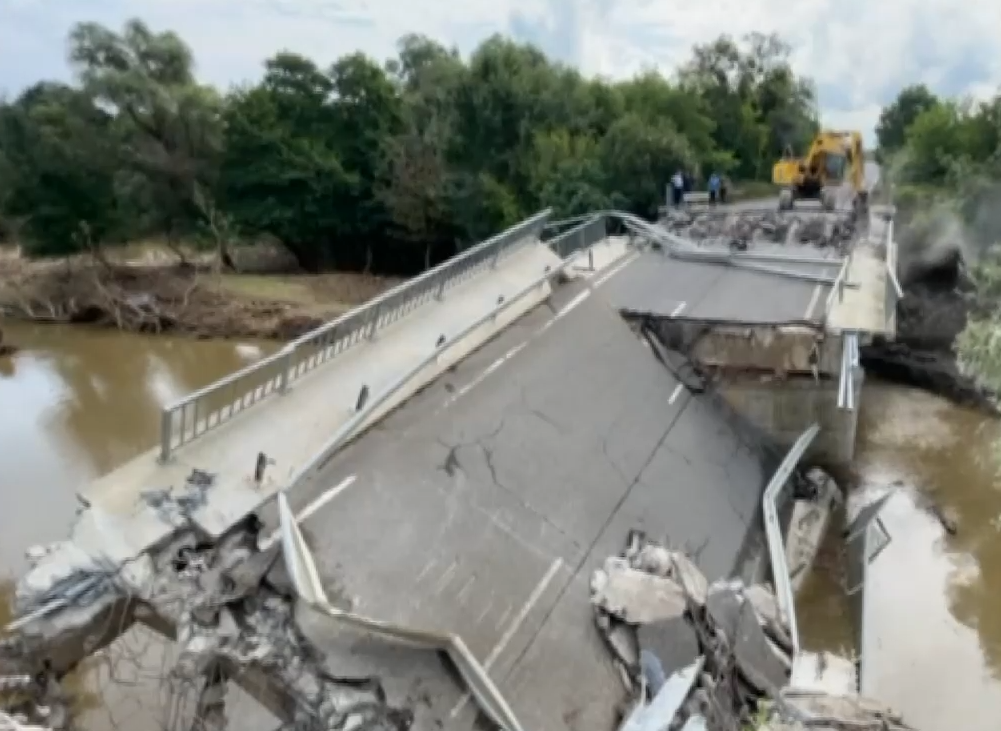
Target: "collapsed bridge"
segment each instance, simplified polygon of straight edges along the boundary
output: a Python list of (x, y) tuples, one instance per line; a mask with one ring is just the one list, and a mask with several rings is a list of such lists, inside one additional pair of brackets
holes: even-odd
[[(204, 727), (225, 727), (221, 690), (229, 681), (243, 684), (282, 722), (296, 728), (469, 727), (480, 712), (513, 729), (609, 728), (624, 693), (619, 670), (594, 627), (588, 597), (591, 574), (637, 528), (688, 554), (709, 581), (737, 576), (754, 583), (771, 566), (783, 611), (793, 614), (783, 567), (761, 523), (762, 498), (784, 493), (791, 467), (806, 446), (798, 437), (815, 423), (814, 460), (850, 461), (861, 376), (856, 360), (860, 340), (893, 333), (893, 224), (877, 215), (858, 232), (849, 214), (824, 214), (822, 247), (796, 238), (804, 222), (766, 215), (750, 231), (746, 209), (731, 226), (724, 208), (708, 217), (674, 215), (656, 226), (625, 214), (590, 215), (541, 241), (549, 216), (541, 214), (285, 348), (282, 352), (164, 409), (161, 446), (81, 490), (83, 510), (70, 540), (37, 553), (35, 569), (19, 583), (19, 616), (3, 646), (0, 671), (33, 679), (44, 699), (56, 680), (135, 621), (152, 627), (183, 647), (175, 678), (200, 679), (194, 713)], [(298, 611), (311, 582), (311, 552), (316, 573), (352, 631), (309, 631)], [(311, 551), (296, 543), (288, 521), (280, 531), (274, 498), (281, 492), (312, 542)], [(386, 642), (398, 639), (448, 650), (462, 680), (435, 654)]]

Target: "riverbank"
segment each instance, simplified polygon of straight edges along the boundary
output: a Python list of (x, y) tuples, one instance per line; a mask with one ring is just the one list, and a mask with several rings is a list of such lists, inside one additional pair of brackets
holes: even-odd
[(271, 274), (265, 265), (239, 269), (241, 273), (221, 272), (203, 257), (194, 261), (159, 255), (151, 256), (147, 249), (141, 257), (101, 261), (89, 256), (40, 261), (27, 260), (12, 252), (0, 255), (0, 315), (40, 323), (91, 324), (135, 332), (181, 334), (204, 338), (292, 339), (370, 299), (400, 280), (362, 274), (338, 272), (311, 275), (288, 271), (288, 267), (274, 266)]
[(920, 388), (944, 397), (957, 404), (974, 408), (993, 415), (999, 415), (996, 397), (970, 377), (960, 371), (954, 349), (956, 339), (966, 326), (969, 315), (983, 308), (998, 306), (996, 302), (988, 302), (978, 295), (966, 278), (958, 258), (948, 258), (936, 265), (915, 273), (902, 284), (904, 295), (897, 308), (897, 336), (894, 342), (878, 341), (862, 349), (861, 362), (868, 373), (889, 381)]

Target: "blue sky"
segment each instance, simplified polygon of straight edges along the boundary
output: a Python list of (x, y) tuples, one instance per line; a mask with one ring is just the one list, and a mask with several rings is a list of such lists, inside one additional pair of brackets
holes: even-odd
[(825, 125), (861, 128), (869, 138), (881, 106), (903, 85), (921, 81), (943, 94), (986, 96), (1001, 86), (1001, 49), (993, 39), (1001, 28), (1001, 0), (695, 0), (251, 0), (0, 0), (0, 90), (15, 92), (41, 77), (68, 78), (64, 38), (75, 21), (92, 20), (116, 27), (137, 14), (155, 28), (177, 30), (194, 49), (202, 79), (222, 86), (257, 77), (262, 59), (283, 47), (301, 52), (324, 64), (341, 54), (359, 49), (381, 59), (393, 55), (396, 39), (408, 32), (424, 33), (466, 52), (495, 31), (539, 44), (547, 53), (580, 67), (586, 73), (621, 78), (653, 66), (668, 74), (686, 59), (693, 44), (707, 41), (724, 32), (737, 36), (753, 31), (778, 32), (794, 46), (794, 66), (817, 81)]

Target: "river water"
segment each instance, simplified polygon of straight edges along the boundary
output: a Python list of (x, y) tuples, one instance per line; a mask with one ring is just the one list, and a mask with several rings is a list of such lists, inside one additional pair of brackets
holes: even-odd
[[(854, 489), (871, 497), (892, 489), (893, 495), (880, 515), (892, 541), (870, 566), (868, 631), (873, 633), (868, 646), (879, 650), (866, 658), (867, 686), (922, 731), (997, 731), (1001, 717), (1001, 470), (1001, 424), (921, 391), (881, 384), (866, 387), (860, 415)], [(840, 563), (836, 557), (839, 531), (833, 531), (822, 551), (820, 564), (806, 582), (797, 602), (805, 648), (843, 651), (853, 647), (853, 630), (840, 586)], [(929, 505), (953, 517), (958, 524), (955, 536), (947, 533)]]
[[(1001, 504), (998, 476), (1001, 426), (921, 392), (895, 386), (867, 385), (860, 417), (856, 472), (860, 490), (896, 489), (882, 516), (894, 540), (872, 565), (873, 584), (882, 587), (873, 603), (874, 622), (884, 629), (886, 645), (894, 648), (892, 660), (874, 664), (872, 671), (887, 702), (921, 715), (913, 721), (924, 731), (946, 731), (962, 711), (963, 729), (996, 731), (1001, 712)], [(4, 322), (5, 341), (20, 347), (14, 358), (0, 358), (0, 576), (12, 577), (24, 569), (24, 551), (30, 545), (65, 538), (76, 508), (75, 489), (158, 443), (158, 410), (166, 403), (270, 352), (275, 344), (204, 341), (159, 336), (149, 337), (76, 327), (34, 326)], [(840, 586), (836, 530), (820, 560), (829, 570), (813, 571), (799, 596), (800, 621), (806, 649), (846, 650), (853, 645), (853, 630)], [(960, 529), (950, 537), (922, 505), (921, 494), (956, 512)], [(101, 706), (120, 709), (135, 693), (126, 689), (113, 701), (103, 692)], [(123, 727), (118, 717), (115, 724), (98, 720), (85, 726), (92, 731)], [(129, 728), (139, 729), (138, 720), (138, 707)], [(108, 675), (99, 669), (87, 675)]]
[[(27, 566), (23, 556), (28, 546), (66, 538), (77, 506), (75, 492), (81, 485), (158, 444), (159, 411), (163, 405), (261, 357), (278, 346), (271, 343), (207, 341), (161, 336), (139, 336), (110, 330), (50, 325), (32, 325), (3, 321), (4, 342), (18, 347), (14, 357), (0, 357), (0, 627), (4, 623), (12, 580)], [(113, 660), (90, 664), (72, 681), (82, 726), (90, 731), (151, 731), (164, 727), (164, 714), (150, 709), (164, 707), (160, 664), (166, 650), (156, 637), (136, 631), (117, 643)]]

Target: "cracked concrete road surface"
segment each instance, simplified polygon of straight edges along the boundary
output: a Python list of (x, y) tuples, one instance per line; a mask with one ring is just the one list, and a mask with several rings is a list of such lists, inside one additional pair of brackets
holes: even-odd
[[(539, 307), (438, 380), (333, 459), (314, 486), (293, 497), (295, 509), (323, 504), (303, 523), (325, 581), (363, 613), (376, 618), (457, 632), (485, 665), (527, 729), (612, 729), (623, 685), (594, 626), (588, 598), (591, 571), (620, 550), (631, 528), (692, 551), (710, 580), (729, 574), (745, 563), (758, 534), (752, 527), (767, 476), (751, 444), (740, 437), (708, 398), (688, 393), (604, 299), (603, 289), (578, 282), (559, 287), (548, 304)], [(415, 705), (415, 728), (472, 728), (477, 709), (440, 657), (344, 633), (323, 638), (333, 673), (373, 672), (381, 675), (392, 700)]]

